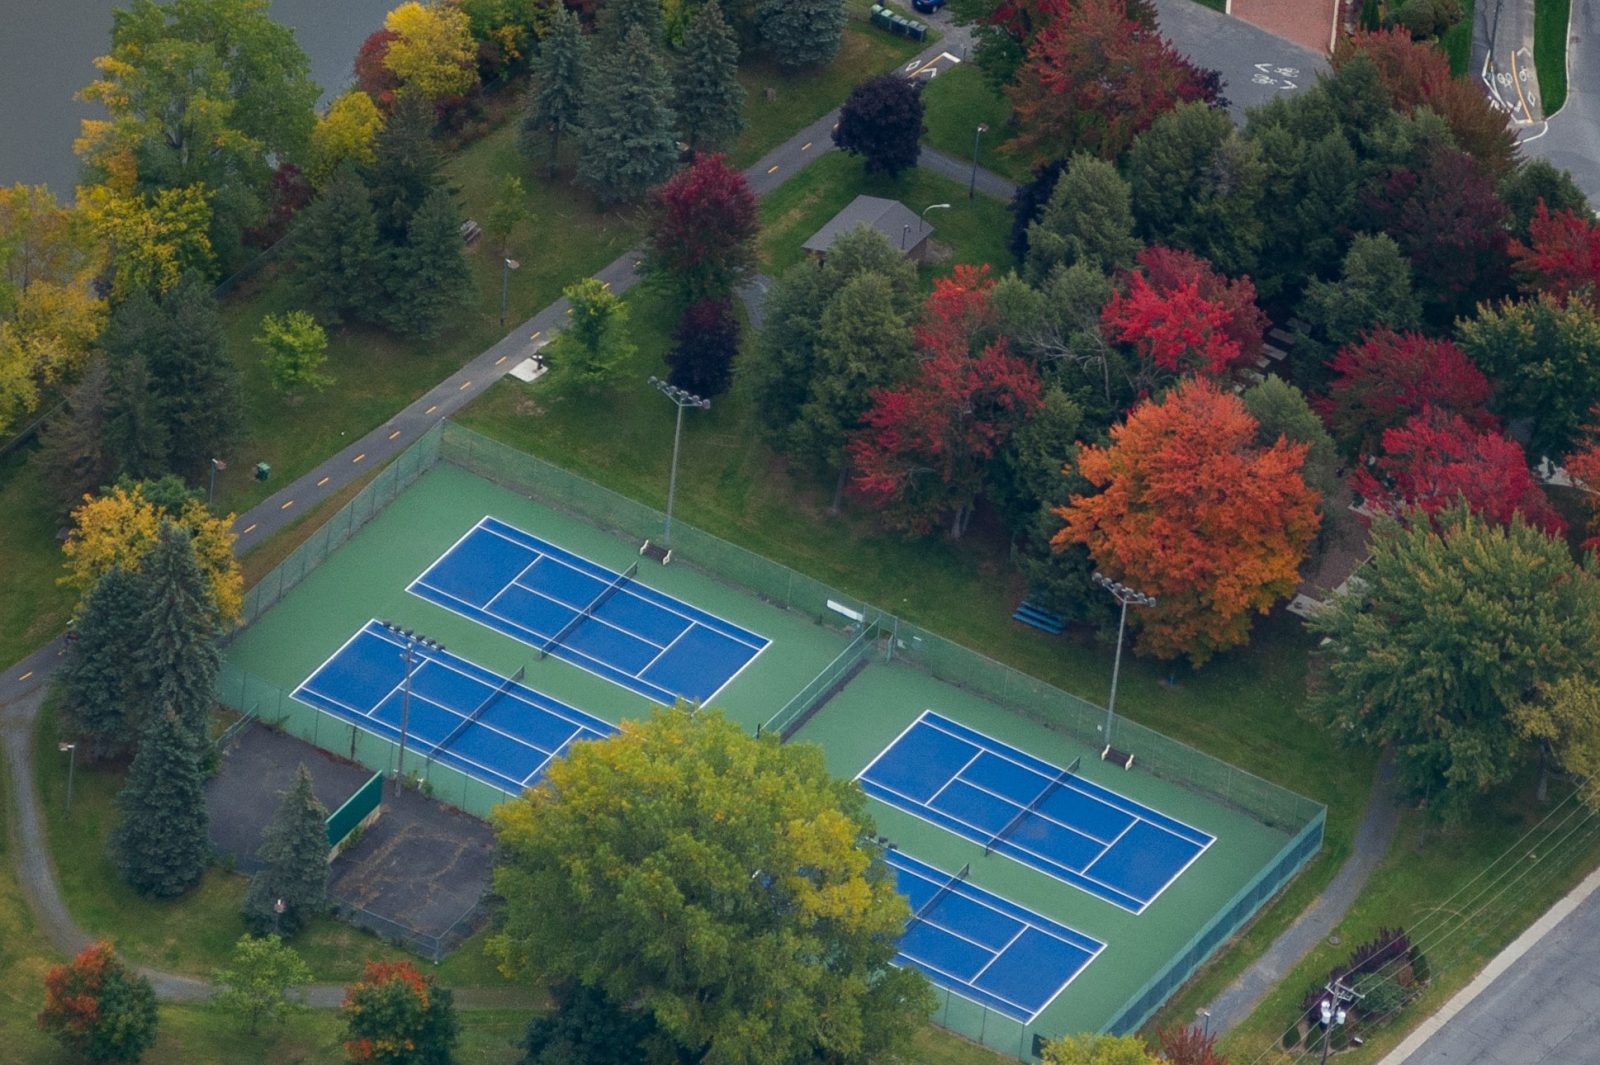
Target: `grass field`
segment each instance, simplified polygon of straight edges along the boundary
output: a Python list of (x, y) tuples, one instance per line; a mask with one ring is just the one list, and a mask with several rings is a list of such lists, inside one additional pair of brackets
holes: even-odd
[(926, 135), (925, 143), (964, 160), (971, 160), (975, 130), (981, 122), (989, 128), (979, 139), (979, 165), (1021, 183), (1031, 180), (1029, 170), (1012, 155), (999, 149), (1011, 135), (1009, 127), (1010, 105), (1003, 95), (995, 91), (975, 64), (961, 64), (928, 82), (924, 90)]
[(1567, 39), (1569, 27), (1571, 0), (1536, 0), (1534, 5), (1535, 27), (1534, 56), (1544, 115), (1548, 118), (1564, 105), (1567, 93)]
[(1475, 0), (1459, 0), (1463, 17), (1440, 37), (1440, 44), (1449, 57), (1451, 73), (1456, 76), (1468, 76), (1472, 47), (1472, 32)]

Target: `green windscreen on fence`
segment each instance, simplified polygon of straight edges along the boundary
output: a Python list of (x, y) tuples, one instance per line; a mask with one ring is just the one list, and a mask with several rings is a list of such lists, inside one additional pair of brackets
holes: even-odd
[(384, 777), (382, 772), (375, 772), (371, 778), (328, 817), (326, 824), (329, 846), (337, 846), (381, 804)]

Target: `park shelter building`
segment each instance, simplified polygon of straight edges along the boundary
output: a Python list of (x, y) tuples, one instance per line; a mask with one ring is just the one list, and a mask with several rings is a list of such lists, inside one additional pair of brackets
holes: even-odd
[(914, 261), (923, 261), (934, 230), (912, 210), (898, 201), (860, 194), (802, 245), (809, 254), (820, 259), (842, 235), (860, 226), (866, 226), (882, 234), (892, 247), (896, 247)]

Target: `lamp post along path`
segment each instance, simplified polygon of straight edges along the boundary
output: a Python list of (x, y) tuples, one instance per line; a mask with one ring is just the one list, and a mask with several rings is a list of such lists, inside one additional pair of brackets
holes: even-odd
[(667, 381), (651, 376), (647, 382), (674, 402), (677, 408), (673, 450), (669, 475), (669, 487), (663, 535), (663, 547), (669, 549), (671, 545), (672, 517), (675, 498), (676, 475), (680, 448), (684, 409), (691, 408), (709, 411), (712, 402), (676, 386)]
[(971, 174), (969, 181), (969, 202), (975, 198), (975, 185), (979, 159), (979, 152), (981, 136), (990, 129), (986, 123), (979, 123), (975, 128)]
[(1110, 592), (1120, 605), (1120, 613), (1111, 686), (1103, 737), (1105, 748), (1110, 749), (1112, 742), (1112, 728), (1114, 719), (1124, 633), (1129, 605), (1144, 606), (1156, 606), (1156, 597), (1145, 594), (1112, 579), (1096, 571), (1092, 578), (1095, 583)]

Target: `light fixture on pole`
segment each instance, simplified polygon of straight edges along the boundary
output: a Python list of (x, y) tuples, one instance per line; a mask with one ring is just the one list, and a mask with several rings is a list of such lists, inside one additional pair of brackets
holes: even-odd
[(286, 912), (287, 906), (284, 899), (280, 897), (276, 899), (273, 907), (274, 919), (274, 935), (281, 937), (281, 917)]
[(218, 458), (212, 458), (209, 463), (210, 467), (210, 473), (208, 486), (207, 503), (207, 507), (211, 506), (213, 500), (216, 476), (217, 472), (226, 470), (227, 466), (226, 462)]
[(419, 646), (431, 651), (442, 652), (446, 649), (442, 643), (387, 621), (381, 621), (384, 628), (405, 640), (404, 671), (402, 690), (402, 709), (397, 761), (395, 773), (396, 796), (402, 791), (404, 774), (403, 765), (408, 732), (410, 700), (413, 674), (416, 661), (416, 651)]
[(1112, 680), (1103, 737), (1105, 747), (1110, 749), (1123, 641), (1128, 606), (1132, 605), (1148, 607), (1156, 605), (1157, 599), (1122, 584), (1096, 571), (1092, 578), (1096, 584), (1109, 591), (1121, 606)]
[(663, 548), (670, 549), (671, 544), (672, 516), (675, 497), (675, 486), (684, 410), (690, 407), (702, 410), (710, 410), (711, 401), (650, 375), (647, 382), (675, 403), (677, 410), (673, 450), (669, 478), (669, 488), (663, 536)]
[(506, 322), (507, 299), (508, 295), (509, 277), (510, 272), (520, 268), (520, 262), (506, 256), (503, 260), (502, 290), (500, 301), (499, 323), (501, 328), (504, 329)]
[(975, 195), (975, 185), (978, 166), (979, 148), (981, 136), (990, 129), (986, 123), (979, 123), (975, 129), (971, 177), (969, 181), (969, 201), (973, 200)]
[(937, 209), (949, 209), (953, 206), (949, 203), (935, 203), (924, 208), (920, 215), (921, 223), (921, 227), (919, 230), (919, 236), (926, 233), (926, 216), (928, 212)]
[(69, 776), (67, 784), (66, 803), (66, 813), (70, 815), (72, 805), (73, 787), (75, 768), (75, 753), (76, 743), (61, 741), (58, 744), (58, 751), (69, 754)]

